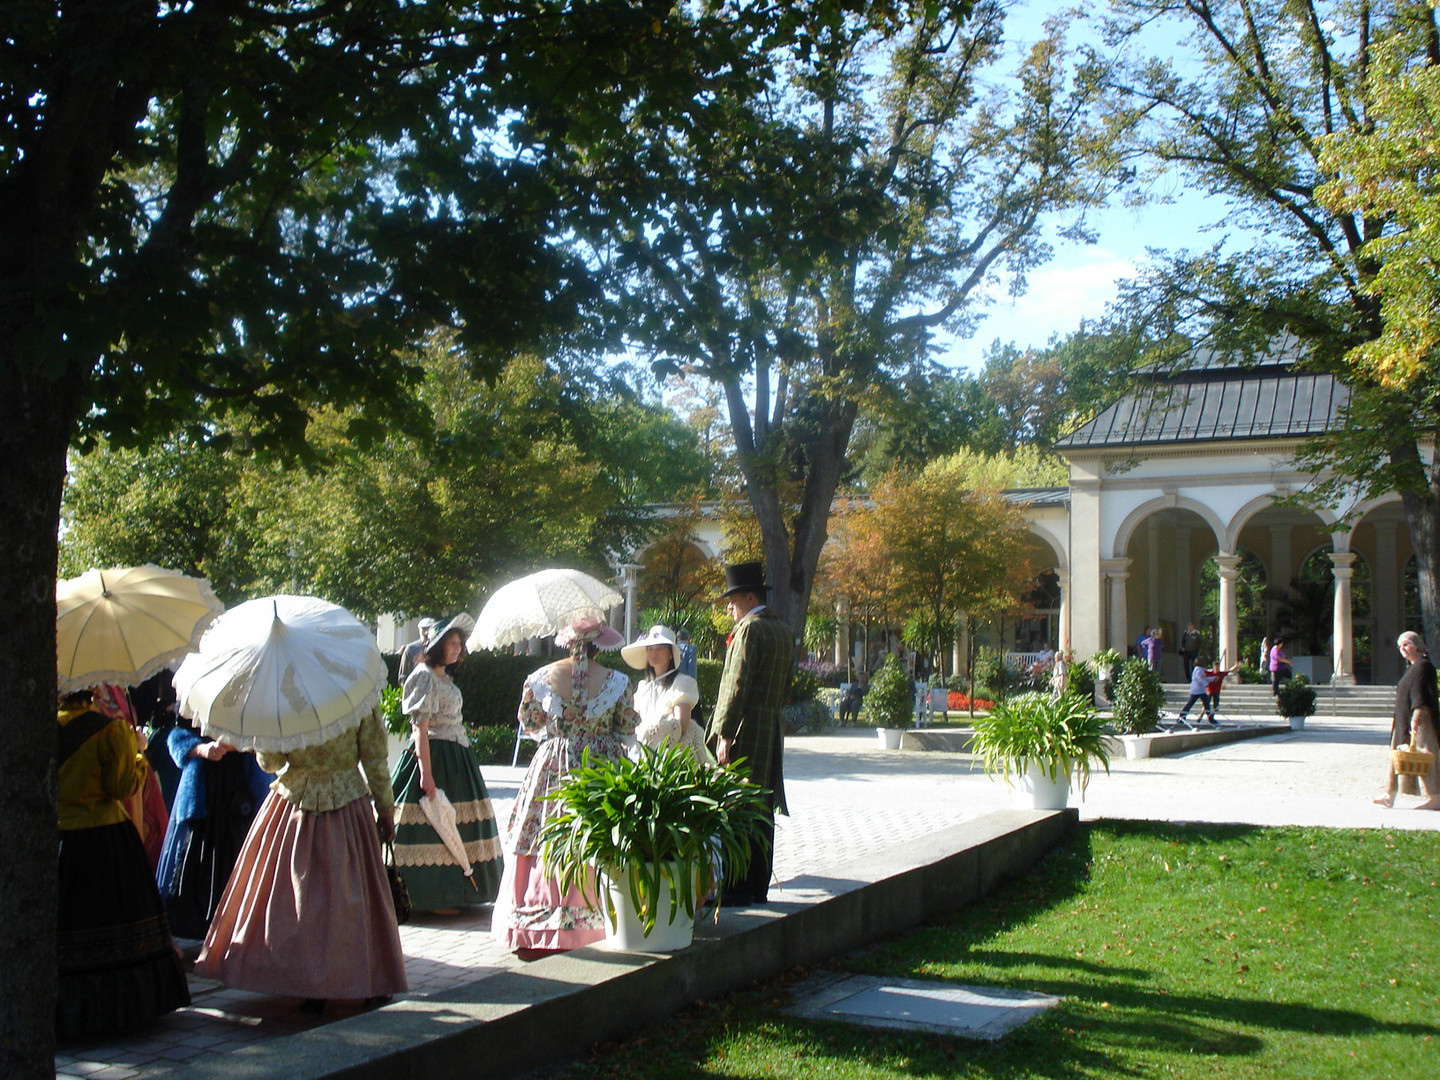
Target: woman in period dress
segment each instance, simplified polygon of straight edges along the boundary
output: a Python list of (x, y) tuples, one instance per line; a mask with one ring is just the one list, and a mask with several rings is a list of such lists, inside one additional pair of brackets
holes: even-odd
[(666, 626), (656, 625), (636, 640), (622, 649), (621, 654), (628, 665), (645, 672), (635, 692), (635, 708), (640, 720), (634, 734), (640, 744), (653, 748), (666, 744), (685, 748), (700, 763), (714, 765), (715, 761), (705, 744), (703, 730), (692, 718), (692, 708), (700, 701), (697, 680), (679, 672), (680, 650), (675, 634)]
[(67, 696), (58, 708), (58, 807), (59, 813), (57, 1038), (68, 1041), (116, 1034), (145, 1026), (163, 1014), (190, 1003), (186, 977), (173, 943), (146, 853), (123, 801), (143, 789), (148, 769), (143, 757), (143, 743), (129, 724), (94, 709), (89, 691)]
[[(500, 884), (503, 856), (492, 804), (462, 723), (463, 699), (449, 672), (463, 659), (465, 638), (474, 622), (463, 613), (434, 632), (405, 683), (402, 708), (412, 723), (413, 738), (396, 764), (392, 784), (397, 807), (395, 858), (415, 910), (454, 915), (462, 907), (492, 903)], [(468, 877), (447, 848), (420, 806), (421, 795), (434, 796), (437, 789), (443, 791), (455, 809), (457, 830), (473, 869)]]
[(379, 841), (393, 838), (392, 793), (388, 775), (386, 733), (377, 711), (371, 711), (354, 727), (318, 745), (288, 752), (256, 751), (259, 766), (276, 777), (250, 830), (195, 965), (196, 974), (236, 988), (274, 995), (306, 998), (305, 1009), (320, 1012), (326, 999), (362, 999), (370, 1006), (408, 988), (398, 928)]
[(561, 630), (555, 642), (569, 649), (570, 656), (533, 672), (526, 680), (518, 713), (521, 726), (541, 740), (513, 803), (507, 831), (507, 862), (492, 921), (494, 935), (513, 950), (559, 950), (575, 948), (605, 938), (605, 916), (584, 898), (598, 895), (593, 880), (563, 893), (540, 859), (539, 835), (546, 819), (562, 811), (558, 802), (544, 798), (556, 790), (588, 750), (591, 759), (623, 757), (638, 721), (630, 681), (624, 674), (592, 662), (599, 649), (612, 649), (624, 643), (622, 636), (599, 620), (583, 620)]
[[(1437, 671), (1428, 656), (1424, 640), (1415, 631), (1406, 631), (1398, 637), (1397, 645), (1409, 666), (1397, 685), (1390, 748), (1409, 745), (1414, 750), (1431, 752), (1434, 756), (1429, 771), (1420, 778), (1426, 798), (1416, 809), (1440, 810), (1440, 737), (1437, 733), (1437, 716), (1440, 712), (1440, 701), (1437, 697)], [(1400, 781), (1392, 762), (1388, 768), (1386, 791), (1373, 802), (1386, 807), (1393, 807)]]
[(202, 738), (199, 733), (183, 721), (171, 728), (167, 738), (168, 752), (178, 768), (180, 776), (156, 876), (172, 932), (183, 938), (204, 939), (255, 815), (268, 794), (272, 777), (261, 769), (252, 753), (236, 751), (226, 744)]

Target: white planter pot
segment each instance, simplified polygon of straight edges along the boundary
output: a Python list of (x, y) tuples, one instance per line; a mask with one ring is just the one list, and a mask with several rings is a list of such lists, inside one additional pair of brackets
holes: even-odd
[(1068, 768), (1057, 773), (1057, 778), (1053, 780), (1037, 765), (1031, 763), (1019, 781), (1019, 787), (1021, 803), (1024, 807), (1043, 810), (1054, 810), (1065, 809), (1068, 805), (1070, 772)]
[(880, 746), (884, 749), (900, 749), (904, 729), (877, 727), (876, 732)]
[(628, 886), (611, 880), (607, 875), (601, 875), (601, 883), (607, 892), (616, 914), (615, 925), (611, 927), (607, 918), (605, 948), (620, 951), (659, 952), (673, 951), (688, 947), (693, 941), (694, 919), (681, 908), (677, 911), (673, 922), (669, 921), (671, 906), (669, 882), (662, 880), (655, 924), (650, 934), (646, 936), (640, 917), (631, 901)]
[(1124, 746), (1126, 759), (1131, 760), (1147, 759), (1151, 757), (1151, 739), (1145, 736), (1133, 735), (1124, 735), (1120, 737)]
[(1304, 730), (1306, 717), (1301, 716), (1293, 716), (1288, 719), (1292, 731), (1299, 731)]

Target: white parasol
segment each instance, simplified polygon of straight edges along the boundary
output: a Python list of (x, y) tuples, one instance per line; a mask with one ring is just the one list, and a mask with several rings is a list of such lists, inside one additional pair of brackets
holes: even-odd
[(224, 608), (207, 581), (151, 565), (127, 568), (91, 569), (78, 577), (56, 582), (58, 690), (67, 692), (103, 683), (137, 685), (193, 650), (205, 630)]
[(458, 830), (456, 812), (444, 790), (437, 787), (434, 797), (422, 795), (418, 803), (423, 813), (474, 888), (479, 889), (473, 877), (473, 868)]
[(181, 714), (199, 720), (203, 734), (238, 748), (285, 752), (318, 745), (355, 726), (375, 707), (388, 674), (373, 634), (344, 608), (313, 597), (283, 595), (249, 601), (224, 613), (202, 637), (199, 651), (188, 656), (176, 673), (175, 684)]
[(492, 595), (483, 608), (467, 643), (470, 650), (499, 648), (539, 636), (551, 636), (577, 619), (587, 618), (604, 619), (608, 609), (622, 602), (623, 596), (612, 587), (583, 572), (570, 569), (547, 569), (526, 576), (503, 586)]

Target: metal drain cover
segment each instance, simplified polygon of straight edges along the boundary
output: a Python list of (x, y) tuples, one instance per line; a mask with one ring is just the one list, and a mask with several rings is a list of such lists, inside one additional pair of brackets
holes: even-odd
[(828, 975), (797, 985), (793, 990), (797, 1003), (783, 1011), (793, 1016), (844, 1021), (871, 1027), (933, 1032), (981, 1040), (994, 1040), (1059, 1002), (1059, 998), (1048, 995), (939, 982), (856, 975), (839, 977)]

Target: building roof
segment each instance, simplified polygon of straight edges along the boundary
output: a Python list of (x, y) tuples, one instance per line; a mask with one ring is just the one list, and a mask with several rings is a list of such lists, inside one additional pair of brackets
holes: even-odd
[(1349, 397), (1348, 389), (1331, 375), (1299, 372), (1287, 365), (1267, 365), (1259, 368), (1209, 367), (1188, 370), (1163, 381), (1145, 382), (1086, 424), (1058, 441), (1055, 448), (1063, 451), (1090, 448), (1124, 448), (1236, 440), (1291, 439), (1317, 435), (1340, 425)]

